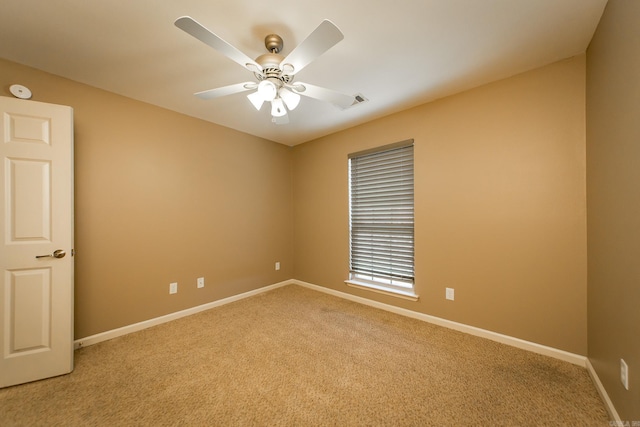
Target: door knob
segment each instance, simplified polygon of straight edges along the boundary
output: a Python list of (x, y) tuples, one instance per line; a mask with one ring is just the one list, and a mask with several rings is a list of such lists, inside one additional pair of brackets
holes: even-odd
[(36, 256), (36, 258), (44, 258), (48, 257), (57, 258), (63, 258), (66, 254), (67, 253), (63, 250), (59, 249), (57, 250), (55, 250), (52, 254), (42, 255)]

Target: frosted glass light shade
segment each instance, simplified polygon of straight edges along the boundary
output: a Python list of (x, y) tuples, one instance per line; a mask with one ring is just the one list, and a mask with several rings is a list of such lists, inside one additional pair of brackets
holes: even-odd
[(267, 80), (263, 80), (258, 84), (258, 88), (257, 92), (260, 93), (264, 101), (270, 101), (274, 100), (277, 94), (277, 88), (275, 84)]
[(246, 96), (257, 110), (260, 110), (264, 102), (264, 99), (262, 95), (257, 91)]
[(286, 110), (283, 102), (281, 98), (277, 98), (272, 101), (271, 100), (272, 108), (271, 113), (273, 117), (280, 117), (286, 115)]
[(281, 88), (279, 91), (280, 98), (283, 100), (289, 110), (294, 110), (298, 105), (300, 101), (300, 95), (297, 94), (285, 88)]

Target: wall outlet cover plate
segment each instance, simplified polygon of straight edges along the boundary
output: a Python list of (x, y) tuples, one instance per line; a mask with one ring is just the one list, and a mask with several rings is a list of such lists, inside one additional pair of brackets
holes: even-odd
[(621, 381), (623, 385), (626, 390), (629, 390), (628, 371), (628, 366), (624, 360), (625, 359), (620, 359), (620, 369)]
[(446, 299), (449, 300), (454, 300), (454, 289), (452, 288), (446, 288)]

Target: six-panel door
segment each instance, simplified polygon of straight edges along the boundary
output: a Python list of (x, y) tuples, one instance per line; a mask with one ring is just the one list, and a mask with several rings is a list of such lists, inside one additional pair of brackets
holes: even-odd
[[(0, 213), (0, 323), (0, 388), (68, 373), (73, 370), (73, 162), (73, 138), (72, 109), (68, 107), (5, 97), (0, 97), (0, 199), (2, 206)], [(65, 253), (57, 252), (57, 257), (52, 255), (59, 249)]]

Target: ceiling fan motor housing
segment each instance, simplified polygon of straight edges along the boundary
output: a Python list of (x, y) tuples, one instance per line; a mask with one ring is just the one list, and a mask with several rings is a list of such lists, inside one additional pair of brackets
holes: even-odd
[(267, 79), (276, 79), (285, 84), (293, 80), (293, 76), (287, 74), (283, 74), (283, 72), (280, 68), (280, 63), (283, 61), (284, 57), (276, 53), (267, 53), (260, 56), (255, 60), (262, 68), (262, 73), (254, 73), (257, 79), (260, 81)]

